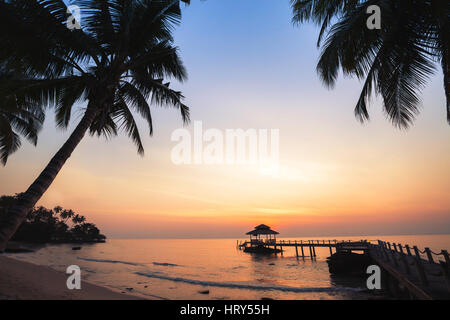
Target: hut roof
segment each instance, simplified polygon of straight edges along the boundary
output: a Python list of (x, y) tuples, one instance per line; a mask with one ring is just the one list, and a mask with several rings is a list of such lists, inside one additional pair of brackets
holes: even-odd
[(253, 235), (270, 234), (279, 234), (277, 231), (271, 230), (269, 226), (262, 224), (257, 226), (256, 225), (255, 229), (246, 233), (248, 235)]

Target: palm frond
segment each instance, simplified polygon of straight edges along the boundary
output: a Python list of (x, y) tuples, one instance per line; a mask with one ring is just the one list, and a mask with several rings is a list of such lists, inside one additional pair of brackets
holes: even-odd
[(0, 160), (3, 165), (6, 165), (9, 155), (18, 150), (21, 144), (20, 138), (13, 130), (8, 120), (0, 114)]
[[(151, 136), (153, 127), (150, 104), (179, 108), (184, 122), (189, 121), (189, 109), (182, 101), (184, 97), (180, 92), (169, 88), (168, 80), (174, 78), (181, 82), (188, 77), (177, 49), (173, 44), (173, 29), (181, 20), (180, 1), (170, 0), (143, 0), (137, 1), (115, 0), (96, 1), (90, 0), (67, 1), (63, 0), (0, 0), (0, 40), (3, 44), (0, 48), (0, 107), (2, 111), (3, 121), (8, 121), (8, 126), (4, 126), (2, 151), (6, 156), (20, 145), (20, 135), (36, 143), (39, 126), (43, 120), (36, 112), (42, 112), (47, 107), (55, 107), (56, 126), (65, 128), (70, 124), (73, 106), (88, 102), (87, 110), (92, 110), (89, 128), (89, 133), (111, 137), (117, 135), (119, 129), (124, 129), (138, 147), (138, 152), (143, 153), (142, 143), (131, 109), (139, 114), (146, 120)], [(67, 23), (69, 3), (81, 7), (81, 30), (68, 30)]]
[(144, 96), (140, 90), (139, 90), (129, 82), (123, 81), (121, 86), (119, 92), (123, 99), (126, 103), (134, 108), (146, 121), (149, 127), (149, 134), (152, 135), (153, 133), (153, 126), (151, 112), (149, 104), (146, 102), (149, 97)]
[(181, 92), (173, 90), (169, 88), (169, 83), (163, 83), (163, 79), (154, 79), (150, 77), (146, 76), (145, 72), (132, 72), (132, 78), (131, 83), (146, 96), (150, 96), (151, 102), (156, 105), (170, 107), (174, 107), (180, 110), (181, 115), (184, 123), (188, 123), (190, 121), (190, 117), (189, 108), (181, 101), (184, 97)]
[(119, 95), (116, 102), (113, 107), (112, 113), (111, 115), (114, 120), (120, 123), (119, 128), (125, 130), (125, 131), (135, 144), (137, 147), (138, 154), (144, 155), (144, 150), (137, 125), (132, 114), (123, 98)]
[[(446, 91), (450, 91), (448, 83), (448, 67), (443, 54), (449, 50), (449, 34), (443, 26), (448, 26), (448, 5), (442, 6), (442, 2), (428, 1), (403, 1), (381, 0), (350, 1), (340, 0), (291, 0), (294, 15), (292, 20), (296, 23), (311, 21), (321, 25), (318, 43), (322, 45), (320, 58), (317, 67), (317, 72), (325, 85), (332, 88), (337, 80), (341, 69), (344, 75), (364, 80), (362, 90), (355, 108), (355, 114), (359, 120), (364, 121), (370, 119), (367, 109), (369, 97), (373, 92), (382, 96), (384, 111), (395, 126), (405, 128), (412, 124), (419, 110), (419, 93), (435, 70), (433, 61), (440, 60), (443, 66)], [(366, 7), (376, 4), (382, 9), (382, 30), (369, 30), (366, 25), (367, 18)], [(448, 119), (450, 124), (450, 109), (447, 98)], [(321, 39), (325, 33), (327, 36), (323, 44)]]

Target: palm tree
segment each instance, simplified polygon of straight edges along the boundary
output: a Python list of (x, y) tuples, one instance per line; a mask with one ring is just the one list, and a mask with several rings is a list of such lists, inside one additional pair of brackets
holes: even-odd
[(73, 218), (75, 214), (75, 213), (73, 210), (69, 209), (70, 210), (62, 209), (61, 207), (57, 207), (53, 210), (58, 213), (59, 213), (60, 217), (62, 218), (64, 223), (67, 223), (68, 220)]
[[(44, 119), (44, 111), (40, 106), (36, 106), (32, 101), (27, 101), (26, 98), (20, 95), (11, 95), (8, 91), (0, 92), (0, 162), (5, 165), (10, 154), (14, 152), (20, 147), (21, 143), (20, 134), (36, 146), (39, 131), (42, 126)], [(8, 90), (8, 83), (12, 83), (18, 78), (18, 74), (14, 72), (10, 72), (6, 71), (4, 65), (0, 69), (0, 90)]]
[[(321, 27), (317, 45), (322, 47), (320, 59), (316, 68), (324, 83), (331, 87), (335, 84), (340, 68), (345, 75), (355, 76), (364, 81), (363, 87), (355, 109), (355, 114), (362, 122), (369, 119), (367, 104), (372, 92), (382, 96), (384, 111), (393, 124), (401, 128), (405, 128), (412, 124), (418, 111), (419, 98), (418, 94), (434, 71), (437, 63), (441, 64), (444, 77), (444, 86), (446, 97), (447, 119), (450, 125), (450, 81), (449, 74), (450, 54), (450, 21), (449, 16), (450, 2), (441, 0), (291, 0), (294, 24), (309, 21), (318, 23)], [(369, 5), (377, 5), (381, 10), (381, 30), (369, 30), (366, 23), (369, 16), (366, 11)]]
[(72, 217), (72, 221), (74, 225), (79, 224), (83, 224), (81, 223), (85, 222), (86, 218), (83, 216), (78, 215), (80, 214), (76, 214)]
[(174, 78), (180, 81), (186, 80), (186, 72), (173, 41), (172, 33), (174, 26), (181, 22), (180, 1), (166, 0), (142, 0), (138, 1), (120, 0), (97, 1), (93, 0), (80, 0), (75, 3), (81, 8), (81, 29), (71, 29), (67, 27), (67, 6), (63, 0), (0, 0), (0, 63), (10, 70), (23, 70), (23, 77), (13, 82), (0, 83), (0, 99), (9, 99), (16, 95), (32, 103), (31, 108), (38, 106), (52, 106), (55, 110), (57, 126), (68, 127), (74, 105), (82, 104), (83, 116), (68, 139), (55, 155), (37, 178), (24, 193), (20, 194), (18, 201), (8, 212), (8, 218), (0, 227), (0, 251), (4, 249), (7, 242), (36, 203), (51, 184), (66, 161), (87, 132), (93, 135), (115, 136), (120, 129), (126, 132), (136, 145), (139, 155), (144, 153), (140, 134), (134, 118), (133, 110), (141, 115), (147, 123), (151, 136), (153, 128), (149, 102), (155, 105), (171, 106), (179, 109), (184, 122), (189, 122), (189, 109), (182, 101), (183, 97), (181, 93), (170, 88), (164, 78)]

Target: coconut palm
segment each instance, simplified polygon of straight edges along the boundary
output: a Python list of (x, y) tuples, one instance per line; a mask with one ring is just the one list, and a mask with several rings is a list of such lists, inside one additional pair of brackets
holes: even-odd
[[(450, 80), (449, 75), (450, 51), (450, 2), (440, 0), (291, 0), (294, 24), (309, 21), (315, 22), (321, 26), (319, 37), (317, 44), (321, 49), (321, 55), (316, 69), (324, 83), (331, 87), (335, 84), (340, 68), (345, 75), (355, 76), (364, 81), (363, 87), (355, 109), (356, 116), (362, 121), (369, 120), (369, 114), (367, 108), (368, 100), (373, 92), (382, 96), (385, 113), (394, 125), (403, 128), (408, 127), (413, 121), (418, 111), (419, 98), (418, 94), (435, 70), (437, 63), (441, 63), (445, 86), (447, 118), (450, 125)], [(370, 30), (366, 25), (369, 15), (366, 11), (369, 5), (377, 5), (381, 10), (381, 30)]]
[(79, 214), (75, 214), (72, 218), (73, 225), (74, 224), (80, 224), (84, 222), (85, 222), (86, 218), (85, 217), (81, 215), (81, 217)]
[(55, 207), (54, 210), (57, 214), (58, 212), (60, 216), (65, 223), (67, 223), (68, 220), (73, 218), (75, 216), (75, 212), (73, 210), (69, 209), (70, 210), (62, 209), (62, 208), (58, 206), (59, 207)]
[(74, 108), (79, 107), (83, 114), (81, 119), (68, 139), (50, 161), (39, 176), (19, 198), (16, 204), (10, 208), (7, 220), (0, 225), (0, 251), (5, 248), (7, 242), (32, 208), (51, 184), (66, 161), (87, 132), (93, 135), (115, 136), (119, 130), (125, 131), (137, 147), (138, 154), (144, 154), (141, 136), (135, 121), (135, 112), (143, 117), (148, 125), (150, 136), (153, 131), (150, 104), (179, 108), (184, 123), (189, 121), (189, 109), (182, 101), (183, 97), (181, 93), (170, 88), (166, 78), (173, 78), (179, 81), (186, 80), (186, 72), (173, 41), (172, 32), (181, 19), (180, 2), (171, 0), (142, 0), (138, 1), (120, 0), (97, 1), (93, 0), (81, 0), (73, 2), (81, 8), (80, 29), (67, 27), (77, 25), (71, 16), (68, 23), (67, 7), (64, 0), (0, 0), (0, 64), (5, 66), (7, 70), (21, 70), (23, 76), (18, 80), (0, 83), (0, 101), (18, 96), (30, 103), (27, 108), (36, 109), (47, 106), (54, 107), (57, 125), (64, 128), (69, 125)]

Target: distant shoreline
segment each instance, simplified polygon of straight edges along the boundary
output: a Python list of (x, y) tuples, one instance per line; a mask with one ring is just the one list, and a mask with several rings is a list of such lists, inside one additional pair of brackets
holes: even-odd
[(103, 287), (82, 280), (81, 290), (69, 290), (66, 286), (66, 282), (68, 275), (45, 266), (38, 265), (10, 258), (0, 254), (0, 299), (3, 300), (142, 300), (143, 298), (126, 293), (122, 293), (109, 288)]
[[(446, 233), (410, 233), (400, 234), (396, 233), (388, 234), (354, 234), (348, 235), (344, 234), (340, 235), (316, 235), (312, 236), (304, 235), (296, 235), (284, 234), (277, 238), (303, 238), (312, 239), (323, 238), (330, 239), (335, 237), (340, 238), (349, 238), (360, 237), (367, 238), (371, 237), (376, 238), (386, 237), (407, 236), (445, 236), (450, 235), (450, 232)], [(200, 236), (193, 237), (137, 237), (115, 236), (108, 235), (107, 239), (120, 240), (226, 240), (247, 239), (248, 236), (241, 234), (235, 236), (217, 237), (198, 237)]]

